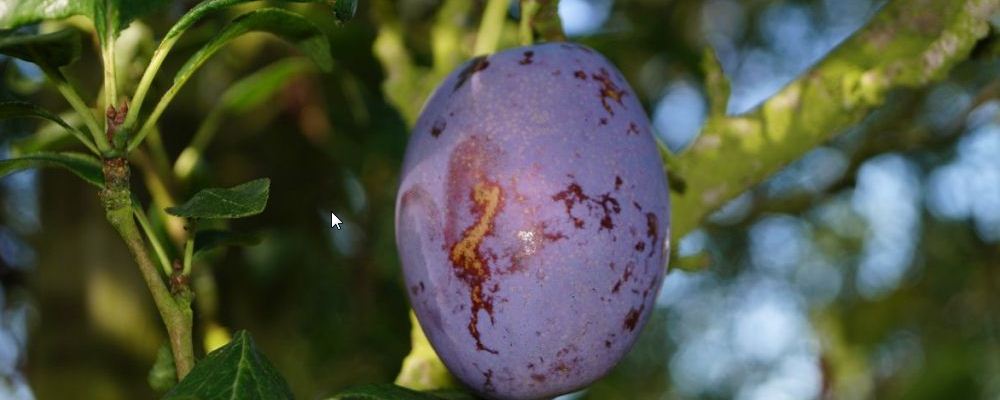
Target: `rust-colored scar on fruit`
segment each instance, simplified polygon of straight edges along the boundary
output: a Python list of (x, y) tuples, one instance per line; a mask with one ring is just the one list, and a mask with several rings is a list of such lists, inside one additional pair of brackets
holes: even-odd
[(523, 57), (519, 62), (520, 65), (528, 65), (533, 63), (533, 59), (534, 53), (533, 51), (526, 51), (523, 53)]
[(627, 314), (623, 323), (624, 328), (630, 331), (634, 331), (638, 323), (638, 321), (643, 310), (644, 310), (645, 304), (644, 304), (638, 309), (632, 308)]
[(592, 215), (596, 211), (601, 212), (600, 222), (600, 226), (598, 230), (610, 230), (614, 228), (614, 223), (612, 218), (612, 214), (620, 214), (621, 210), (620, 204), (616, 198), (612, 197), (610, 192), (602, 194), (594, 198), (583, 193), (581, 186), (577, 182), (573, 182), (564, 190), (559, 192), (552, 196), (552, 200), (563, 202), (566, 209), (567, 214), (570, 218), (575, 228), (580, 229), (584, 228), (585, 224), (584, 220), (573, 213), (575, 206), (583, 204)]
[(612, 293), (615, 294), (619, 292), (622, 284), (628, 282), (632, 275), (635, 265), (631, 260), (626, 266), (622, 278), (620, 278), (612, 288)]
[(490, 392), (495, 392), (495, 388), (492, 382), (492, 380), (494, 373), (492, 369), (487, 370), (489, 371), (481, 372), (485, 379), (483, 387), (485, 391)]
[(480, 247), (485, 237), (493, 232), (495, 218), (500, 210), (502, 203), (502, 190), (497, 184), (490, 182), (480, 182), (475, 185), (470, 195), (473, 203), (473, 213), (478, 216), (477, 220), (463, 232), (462, 238), (452, 246), (449, 256), (450, 261), (456, 269), (456, 274), (470, 286), (471, 315), (468, 327), (469, 332), (475, 340), (477, 349), (495, 354), (498, 352), (483, 345), (478, 327), (480, 309), (486, 311), (493, 322), (493, 302), (492, 297), (484, 294), (483, 288), (484, 284), (490, 277), (491, 273), (485, 257)]
[(656, 215), (651, 212), (646, 213), (647, 225), (647, 235), (650, 239), (650, 250), (647, 256), (648, 257), (652, 256), (657, 248), (658, 238), (658, 219)]
[(627, 94), (624, 90), (619, 88), (613, 81), (607, 69), (601, 68), (597, 74), (592, 74), (592, 78), (601, 84), (599, 94), (603, 108), (611, 115), (613, 116), (614, 112), (608, 100), (611, 99), (623, 106), (621, 99)]
[(469, 286), (470, 307), (460, 306), (462, 310), (471, 309), (468, 328), (478, 350), (498, 354), (495, 350), (485, 347), (481, 340), (479, 326), (479, 311), (485, 311), (493, 323), (493, 301), (495, 293), (500, 288), (495, 284), (490, 288), (485, 287), (492, 275), (496, 258), (483, 245), (485, 238), (493, 234), (495, 220), (503, 208), (504, 200), (504, 190), (496, 179), (491, 176), (498, 158), (502, 156), (502, 150), (487, 138), (479, 135), (472, 135), (458, 142), (451, 152), (446, 182), (446, 214), (443, 232), (444, 238), (442, 249), (446, 253), (453, 268), (453, 273)]
[(433, 122), (430, 132), (432, 136), (436, 138), (440, 136), (447, 127), (447, 123), (444, 119), (438, 118)]
[(637, 135), (639, 134), (639, 130), (638, 125), (634, 122), (630, 122), (626, 134), (629, 135), (633, 134)]

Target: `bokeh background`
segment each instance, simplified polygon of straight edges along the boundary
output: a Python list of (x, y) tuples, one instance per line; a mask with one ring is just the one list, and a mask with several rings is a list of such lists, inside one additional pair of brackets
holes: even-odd
[[(688, 399), (885, 399), (1000, 399), (1000, 46), (996, 45), (1000, 16), (994, 16), (990, 36), (944, 80), (927, 87), (893, 91), (875, 112), (713, 214), (699, 229), (673, 243), (678, 250), (651, 321), (635, 348), (612, 374), (571, 398)], [(248, 329), (300, 398), (315, 400), (357, 383), (392, 382), (409, 347), (408, 310), (393, 239), (393, 206), (398, 172), (408, 133), (404, 109), (420, 105), (395, 103), (382, 87), (386, 74), (372, 48), (387, 23), (403, 32), (404, 45), (417, 67), (430, 65), (440, 0), (361, 1), (358, 18), (341, 26), (321, 7), (292, 5), (327, 31), (337, 65), (330, 75), (306, 69), (260, 89), (257, 101), (216, 112), (226, 87), (295, 53), (289, 47), (266, 35), (250, 35), (235, 41), (209, 62), (168, 109), (160, 125), (168, 154), (176, 156), (213, 111), (218, 125), (204, 164), (180, 190), (229, 185), (264, 176), (272, 178), (271, 200), (263, 215), (234, 223), (234, 228), (262, 234), (260, 245), (212, 253), (197, 265), (196, 341), (202, 348), (224, 339), (226, 331)], [(62, 170), (19, 172), (0, 181), (0, 399), (71, 398), (133, 399), (154, 397), (146, 378), (164, 336), (150, 298), (124, 246), (107, 223), (93, 189)], [(713, 48), (732, 86), (729, 113), (747, 112), (808, 69), (878, 12), (882, 0), (562, 0), (559, 9), (567, 35), (600, 51), (620, 67), (653, 119), (658, 139), (678, 154), (696, 137), (708, 111), (702, 59), (706, 46)], [(134, 58), (124, 69), (127, 79), (136, 80), (158, 37), (194, 2), (178, 0), (172, 7), (131, 26), (120, 40)], [(36, 100), (58, 111), (67, 109), (31, 64), (0, 58), (0, 97)], [(171, 72), (239, 10), (214, 15), (185, 36), (164, 68)], [(472, 0), (452, 14), (449, 25), (463, 47), (471, 48), (484, 3)], [(99, 64), (91, 50), (69, 72), (91, 97), (98, 92)], [(3, 121), (2, 153), (28, 140), (36, 121)], [(331, 210), (346, 222), (342, 231), (329, 228)], [(516, 24), (517, 6), (512, 4), (507, 23)], [(153, 93), (164, 91), (165, 73)]]

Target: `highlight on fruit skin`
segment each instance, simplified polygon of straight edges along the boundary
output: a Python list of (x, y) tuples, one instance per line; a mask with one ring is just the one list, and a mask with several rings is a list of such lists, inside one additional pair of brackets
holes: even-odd
[(595, 50), (572, 43), (551, 43), (513, 49), (467, 61), (442, 82), (424, 106), (407, 146), (396, 205), (396, 236), (411, 305), (432, 346), (451, 372), (477, 394), (490, 398), (546, 398), (578, 390), (605, 375), (630, 349), (651, 312), (666, 270), (669, 234), (669, 197), (665, 173), (646, 113), (620, 72)]

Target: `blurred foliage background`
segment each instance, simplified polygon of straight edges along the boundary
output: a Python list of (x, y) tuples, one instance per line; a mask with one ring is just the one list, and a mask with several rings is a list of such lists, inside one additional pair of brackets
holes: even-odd
[[(677, 253), (653, 318), (628, 358), (611, 374), (574, 398), (737, 398), (741, 399), (1000, 398), (1000, 67), (999, 16), (992, 16), (990, 34), (942, 81), (924, 87), (892, 91), (873, 114), (714, 213), (700, 228), (673, 242)], [(426, 92), (471, 52), (485, 2), (460, 0), (361, 0), (357, 19), (339, 26), (327, 10), (311, 5), (290, 5), (326, 30), (336, 62), (335, 72), (323, 75), (287, 59), (294, 51), (266, 34), (240, 38), (207, 63), (160, 120), (164, 148), (175, 158), (199, 130), (215, 131), (201, 164), (176, 188), (189, 192), (206, 185), (226, 186), (265, 176), (272, 178), (271, 200), (263, 215), (234, 223), (237, 229), (261, 232), (260, 245), (211, 253), (197, 269), (196, 342), (202, 350), (219, 345), (233, 329), (248, 329), (300, 398), (322, 398), (352, 384), (393, 381), (410, 346), (408, 308), (394, 245), (393, 210), (398, 171), (411, 122)], [(77, 398), (130, 399), (155, 397), (145, 378), (165, 336), (149, 297), (124, 246), (107, 223), (93, 189), (63, 171), (25, 171), (0, 180), (0, 300), (0, 398)], [(869, 20), (886, 2), (873, 0), (562, 0), (559, 11), (569, 38), (594, 47), (618, 65), (653, 118), (659, 140), (681, 157), (707, 117), (710, 102), (702, 64), (705, 47), (713, 48), (731, 84), (728, 112), (747, 112), (808, 69)], [(169, 8), (132, 25), (119, 40), (128, 61), (120, 73), (127, 82), (136, 82), (157, 38), (195, 1), (177, 1)], [(65, 107), (32, 65), (4, 58), (0, 63), (0, 98), (29, 98), (57, 110)], [(214, 16), (185, 35), (173, 53), (189, 54), (234, 16), (256, 4)], [(101, 65), (92, 48), (69, 71), (86, 94), (97, 94)], [(3, 151), (25, 142), (36, 121), (4, 121)], [(500, 47), (515, 46), (517, 6), (511, 4)], [(330, 211), (346, 222), (342, 231), (329, 228)], [(163, 68), (173, 72), (186, 57), (174, 56)], [(244, 91), (225, 95), (236, 81)], [(166, 90), (163, 77), (152, 92)], [(146, 189), (136, 191), (148, 205)]]

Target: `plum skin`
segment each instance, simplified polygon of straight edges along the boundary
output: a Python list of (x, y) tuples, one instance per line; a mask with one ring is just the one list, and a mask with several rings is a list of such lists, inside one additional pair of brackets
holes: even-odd
[(471, 60), (449, 74), (424, 106), (407, 146), (396, 205), (396, 238), (410, 301), (428, 339), (449, 370), (470, 389), (487, 398), (546, 398), (580, 389), (606, 374), (632, 346), (651, 312), (664, 275), (669, 244), (669, 197), (665, 172), (645, 112), (621, 74), (605, 58), (587, 47), (565, 43), (551, 43), (513, 49)]

